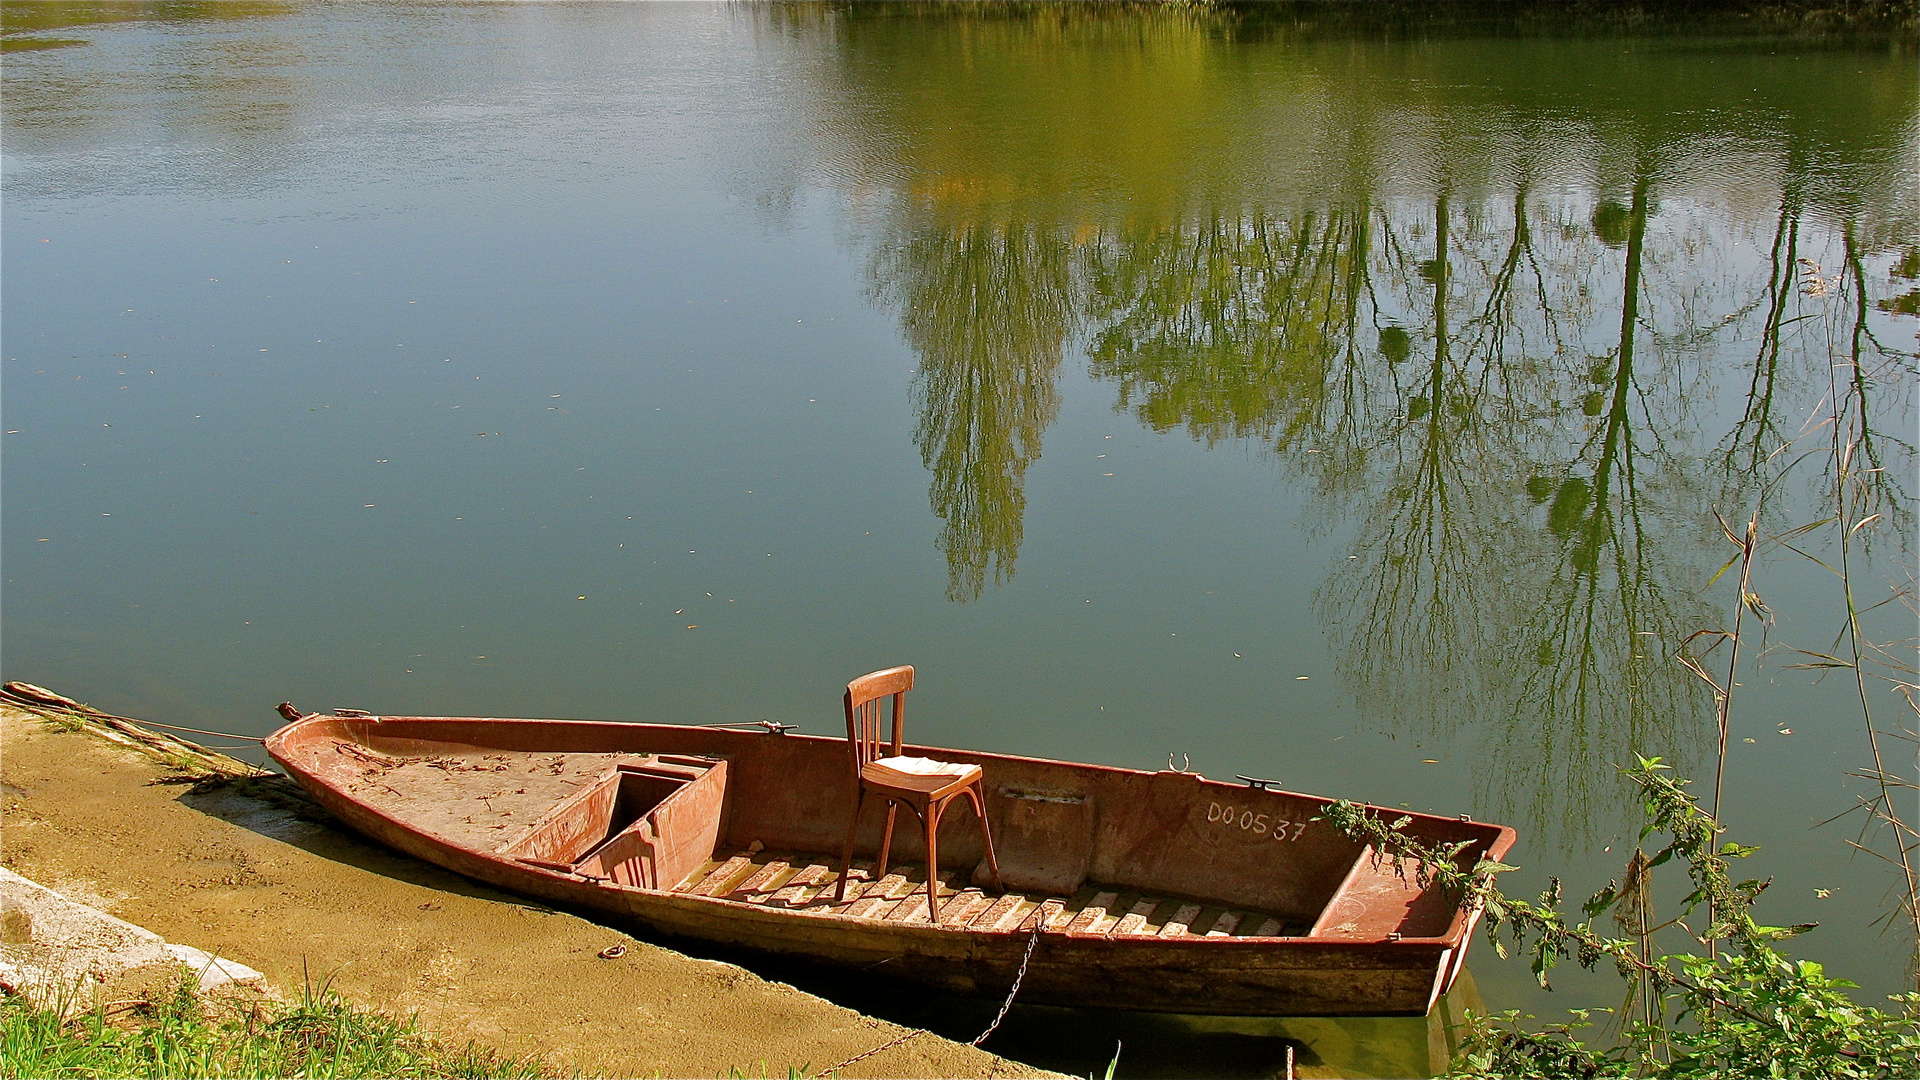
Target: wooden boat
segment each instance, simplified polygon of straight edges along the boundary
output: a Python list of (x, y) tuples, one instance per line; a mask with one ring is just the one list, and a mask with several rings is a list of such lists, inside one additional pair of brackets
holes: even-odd
[[(966, 871), (984, 860), (981, 830), (970, 814), (952, 814), (939, 830), (939, 917), (929, 920), (923, 841), (904, 828), (894, 837), (894, 865), (877, 881), (858, 853), (844, 903), (834, 903), (836, 865), (854, 799), (846, 740), (766, 730), (571, 721), (374, 716), (351, 710), (300, 716), (266, 740), (268, 752), (334, 816), (386, 845), (503, 889), (636, 922), (659, 932), (862, 969), (970, 994), (1005, 995), (1035, 935), (1020, 1001), (1220, 1015), (1425, 1015), (1459, 973), (1478, 912), (1416, 886), (1318, 816), (1329, 800), (1172, 770), (1154, 772), (917, 746), (907, 751), (983, 767), (988, 814), (1006, 892), (981, 887)], [(1504, 855), (1515, 835), (1504, 826), (1415, 814), (1407, 832), (1429, 842), (1471, 840), (1463, 859)], [(855, 851), (877, 852), (881, 815), (867, 815)]]

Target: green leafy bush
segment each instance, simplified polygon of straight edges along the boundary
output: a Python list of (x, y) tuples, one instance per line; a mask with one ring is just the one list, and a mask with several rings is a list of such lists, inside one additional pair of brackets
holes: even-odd
[[(1530, 1027), (1520, 1012), (1469, 1017), (1469, 1030), (1449, 1076), (1593, 1080), (1617, 1077), (1693, 1078), (1726, 1076), (1876, 1078), (1920, 1076), (1920, 994), (1897, 995), (1893, 1012), (1858, 1004), (1846, 992), (1857, 984), (1827, 976), (1821, 964), (1784, 957), (1775, 944), (1813, 928), (1809, 925), (1779, 927), (1760, 924), (1751, 911), (1767, 882), (1732, 879), (1729, 861), (1751, 855), (1757, 849), (1717, 841), (1722, 829), (1657, 758), (1642, 758), (1625, 775), (1641, 786), (1646, 820), (1639, 843), (1663, 834), (1668, 842), (1651, 856), (1636, 849), (1624, 882), (1611, 883), (1583, 904), (1578, 922), (1559, 910), (1558, 880), (1534, 902), (1508, 897), (1497, 888), (1497, 877), (1515, 867), (1485, 860), (1463, 867), (1468, 843), (1428, 846), (1402, 833), (1410, 818), (1389, 822), (1353, 803), (1335, 803), (1326, 816), (1351, 836), (1367, 841), (1403, 875), (1411, 868), (1422, 887), (1439, 886), (1484, 911), (1488, 939), (1501, 956), (1525, 951), (1543, 988), (1559, 960), (1570, 958), (1589, 970), (1608, 960), (1629, 987), (1619, 1038), (1601, 1045), (1583, 1040), (1594, 1010), (1572, 1010), (1570, 1022)], [(1693, 884), (1676, 916), (1655, 924), (1647, 897), (1652, 873), (1678, 856)], [(1655, 952), (1654, 935), (1685, 934), (1689, 951)], [(1604, 936), (1596, 926), (1604, 915), (1629, 937)]]

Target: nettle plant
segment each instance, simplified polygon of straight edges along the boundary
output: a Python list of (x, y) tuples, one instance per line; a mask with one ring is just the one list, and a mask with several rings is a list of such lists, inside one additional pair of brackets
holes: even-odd
[[(1403, 832), (1411, 817), (1392, 821), (1356, 804), (1338, 801), (1325, 813), (1328, 820), (1424, 887), (1439, 886), (1484, 911), (1487, 936), (1498, 954), (1525, 953), (1541, 985), (1550, 989), (1549, 974), (1565, 958), (1591, 970), (1608, 961), (1628, 986), (1617, 1039), (1603, 1046), (1581, 1040), (1595, 1010), (1570, 1010), (1570, 1022), (1532, 1027), (1517, 1010), (1489, 1016), (1469, 1014), (1467, 1035), (1448, 1075), (1459, 1077), (1557, 1078), (1758, 1076), (1920, 1077), (1920, 993), (1894, 995), (1895, 1012), (1858, 1004), (1845, 992), (1858, 984), (1827, 976), (1821, 964), (1784, 957), (1775, 944), (1812, 929), (1813, 925), (1767, 926), (1751, 915), (1766, 881), (1732, 879), (1729, 864), (1757, 849), (1718, 840), (1723, 829), (1658, 758), (1641, 758), (1623, 773), (1641, 787), (1646, 823), (1624, 876), (1581, 904), (1578, 922), (1562, 911), (1559, 881), (1531, 902), (1506, 896), (1498, 889), (1497, 877), (1516, 868), (1484, 859), (1467, 869), (1461, 866), (1465, 843), (1429, 846)], [(1676, 915), (1656, 924), (1649, 899), (1652, 872), (1678, 858), (1693, 885)], [(1652, 937), (1677, 930), (1704, 952), (1657, 953)], [(1650, 856), (1643, 849), (1657, 835), (1668, 841)], [(1601, 933), (1603, 917), (1622, 937)]]

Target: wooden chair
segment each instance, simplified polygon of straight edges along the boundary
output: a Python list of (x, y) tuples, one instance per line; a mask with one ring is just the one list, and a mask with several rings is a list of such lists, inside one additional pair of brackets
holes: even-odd
[[(902, 756), (904, 697), (913, 684), (914, 668), (903, 665), (867, 674), (849, 683), (844, 700), (851, 760), (857, 795), (842, 854), (842, 868), (835, 894), (835, 904), (844, 902), (855, 837), (864, 804), (870, 793), (887, 801), (887, 815), (874, 878), (877, 882), (886, 872), (897, 809), (904, 805), (915, 813), (924, 828), (927, 857), (927, 889), (930, 920), (938, 921), (939, 887), (937, 833), (942, 814), (951, 802), (964, 794), (980, 819), (993, 886), (998, 890), (1003, 888), (985, 810), (982, 767)], [(892, 696), (891, 739), (881, 740), (882, 700)]]

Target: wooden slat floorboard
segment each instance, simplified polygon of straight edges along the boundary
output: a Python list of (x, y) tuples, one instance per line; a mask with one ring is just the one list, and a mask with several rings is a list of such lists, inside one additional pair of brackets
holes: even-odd
[(1048, 908), (1044, 915), (1044, 926), (1047, 931), (1062, 931), (1069, 925), (1073, 915), (1070, 898), (1057, 902), (1048, 900)]
[(911, 885), (905, 876), (895, 871), (873, 883), (864, 891), (860, 899), (848, 907), (847, 914), (859, 917), (876, 917), (884, 908), (892, 907)]
[(874, 891), (878, 883), (864, 880), (854, 880), (847, 885), (844, 900), (835, 904), (832, 899), (838, 884), (833, 889), (825, 890), (822, 894), (829, 906), (821, 910), (840, 915), (854, 914), (853, 908)]
[(815, 898), (827, 904), (819, 910), (836, 914), (847, 914), (850, 907), (864, 896), (874, 883), (871, 878), (873, 864), (856, 862), (851, 868), (844, 892), (844, 899), (836, 904), (833, 900), (834, 892), (839, 889), (838, 874), (828, 881), (828, 886)]
[(1191, 926), (1202, 911), (1202, 905), (1189, 903), (1180, 905), (1173, 915), (1165, 922), (1160, 931), (1160, 936), (1167, 937), (1189, 936)]
[[(908, 924), (931, 922), (928, 908), (925, 881), (915, 882), (916, 889), (885, 914), (886, 921)], [(952, 895), (949, 884), (955, 875), (943, 872), (936, 883), (943, 905)]]
[(977, 931), (988, 931), (997, 929), (1000, 921), (1010, 915), (1020, 906), (1021, 896), (1016, 893), (1008, 893), (994, 899), (982, 910), (975, 913), (968, 928)]
[(931, 921), (928, 914), (927, 898), (923, 893), (917, 892), (890, 908), (885, 917), (886, 921), (904, 924), (926, 923)]
[(1010, 914), (1011, 918), (1017, 920), (1009, 924), (1005, 915), (998, 929), (1009, 929), (1016, 926), (1027, 931), (1037, 927), (1053, 928), (1063, 919), (1065, 910), (1065, 901), (1058, 898), (1046, 898), (1031, 909), (1026, 909), (1023, 905)]
[(1205, 937), (1226, 937), (1233, 936), (1235, 930), (1241, 921), (1245, 917), (1245, 913), (1234, 910), (1227, 910), (1215, 921), (1213, 926), (1206, 932)]
[(1030, 932), (1033, 928), (1029, 923), (1041, 910), (1042, 905), (1047, 902), (1047, 898), (1022, 894), (1015, 905), (996, 920), (996, 926), (986, 928), (977, 922), (972, 928), (976, 930), (990, 929), (1000, 932), (1018, 931), (1023, 932)]
[(1108, 936), (1127, 936), (1151, 933), (1148, 925), (1151, 914), (1160, 906), (1161, 900), (1149, 897), (1141, 897), (1130, 906), (1127, 911), (1108, 932)]
[(757, 903), (763, 902), (773, 890), (775, 883), (790, 871), (790, 864), (783, 859), (770, 859), (760, 869), (738, 884), (725, 898)]
[(797, 872), (769, 897), (767, 904), (772, 907), (799, 908), (803, 906), (818, 892), (822, 883), (832, 883), (834, 872), (824, 864), (815, 863), (805, 867)]
[(730, 892), (734, 884), (743, 877), (755, 871), (751, 857), (743, 853), (730, 858), (712, 873), (693, 891), (695, 895), (718, 897)]
[(1119, 894), (1111, 891), (1103, 891), (1098, 893), (1079, 911), (1068, 925), (1067, 930), (1068, 934), (1089, 934), (1096, 933), (1101, 925), (1110, 915), (1108, 908), (1119, 899)]
[(941, 926), (957, 928), (969, 925), (974, 917), (991, 905), (993, 901), (980, 890), (970, 888), (957, 894), (949, 900), (943, 900), (939, 921)]
[[(1043, 925), (1051, 932), (1110, 937), (1265, 937), (1302, 935), (1307, 930), (1278, 916), (1088, 885), (1069, 897), (1017, 892), (997, 894), (965, 884), (960, 874), (951, 871), (941, 874), (940, 927), (979, 933), (1007, 933)], [(871, 880), (873, 862), (854, 862), (844, 901), (836, 904), (833, 897), (840, 873), (837, 863), (809, 853), (722, 851), (673, 891), (747, 903), (809, 915), (832, 914), (881, 919), (898, 924), (928, 925), (923, 867), (897, 864), (879, 881)]]
[(689, 874), (687, 878), (673, 887), (670, 891), (676, 893), (686, 893), (694, 891), (713, 873), (726, 863), (723, 859), (709, 859), (706, 863)]
[(1105, 912), (1088, 927), (1087, 933), (1103, 937), (1108, 936), (1121, 919), (1122, 920), (1140, 898), (1138, 893), (1122, 893), (1104, 905)]

